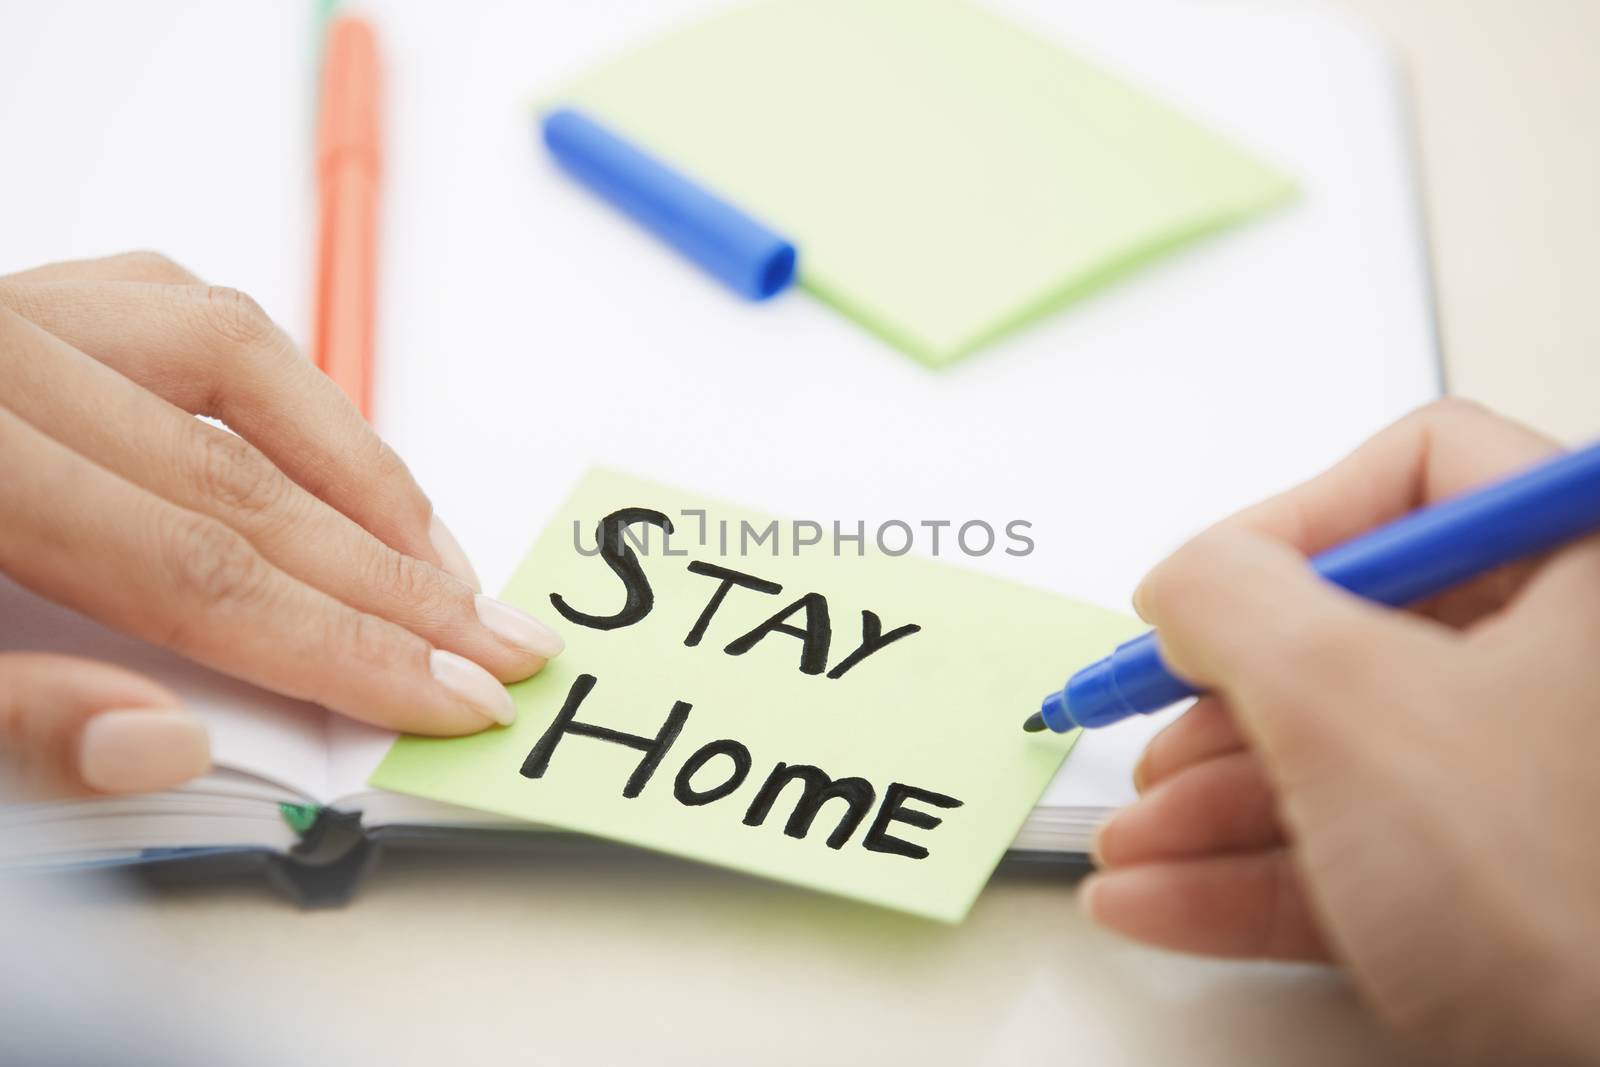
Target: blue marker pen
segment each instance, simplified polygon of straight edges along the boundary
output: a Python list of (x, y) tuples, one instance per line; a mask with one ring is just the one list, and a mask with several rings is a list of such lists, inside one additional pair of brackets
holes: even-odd
[[(1504, 480), (1424, 508), (1312, 558), (1309, 564), (1326, 580), (1364, 598), (1395, 607), (1414, 603), (1497, 567), (1539, 553), (1600, 530), (1600, 448), (1598, 444), (1550, 460)], [(1119, 646), (1111, 655), (1075, 673), (1061, 691), (1049, 695), (1023, 726), (1030, 732), (1102, 727), (1131, 716), (1154, 712), (1198, 692), (1172, 674), (1161, 658), (1155, 631)]]

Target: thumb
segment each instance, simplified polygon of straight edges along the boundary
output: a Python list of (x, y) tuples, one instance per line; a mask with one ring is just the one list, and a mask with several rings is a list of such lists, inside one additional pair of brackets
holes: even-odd
[(171, 789), (207, 771), (210, 766), (209, 740), (203, 723), (184, 712), (174, 695), (146, 678), (103, 663), (59, 654), (0, 652), (0, 755), (13, 771), (4, 777), (21, 782), (32, 792), (138, 793)]
[(1405, 709), (1431, 703), (1407, 699), (1409, 689), (1450, 675), (1444, 664), (1460, 641), (1453, 632), (1431, 621), (1366, 602), (1320, 578), (1294, 547), (1255, 531), (1225, 526), (1206, 531), (1155, 568), (1140, 585), (1134, 600), (1141, 614), (1156, 627), (1163, 658), (1176, 674), (1224, 699), (1239, 728), (1262, 756), (1272, 777), (1281, 783), (1296, 781), (1321, 769), (1346, 770), (1377, 747), (1361, 741)]

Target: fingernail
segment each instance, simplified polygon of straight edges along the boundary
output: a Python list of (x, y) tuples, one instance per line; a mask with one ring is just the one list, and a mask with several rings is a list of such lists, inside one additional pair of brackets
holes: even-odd
[(1080, 882), (1077, 892), (1077, 902), (1080, 912), (1091, 921), (1098, 922), (1098, 917), (1096, 897), (1101, 883), (1101, 877), (1097, 875), (1090, 875)]
[(1131, 603), (1137, 616), (1142, 619), (1147, 619), (1143, 602), (1145, 586), (1143, 580), (1134, 591), (1131, 598)]
[(476, 591), (481, 591), (482, 585), (480, 580), (460, 544), (436, 514), (435, 514), (430, 521), (430, 540), (441, 560), (441, 567), (448, 573), (470, 586)]
[(564, 641), (554, 630), (533, 616), (509, 604), (479, 594), (475, 598), (476, 612), (483, 625), (503, 641), (523, 651), (547, 658), (557, 656), (564, 648)]
[(1135, 766), (1132, 772), (1132, 783), (1137, 793), (1141, 795), (1144, 791), (1147, 772), (1146, 767), (1146, 757), (1141, 757)]
[(504, 686), (483, 668), (462, 656), (443, 650), (436, 649), (431, 652), (430, 666), (433, 676), (438, 683), (482, 714), (500, 725), (509, 725), (516, 719), (516, 708), (512, 698)]
[(211, 766), (208, 732), (202, 722), (175, 709), (110, 709), (92, 717), (83, 729), (79, 744), (78, 764), (80, 777), (87, 786), (102, 793), (141, 793), (173, 788), (206, 772)]

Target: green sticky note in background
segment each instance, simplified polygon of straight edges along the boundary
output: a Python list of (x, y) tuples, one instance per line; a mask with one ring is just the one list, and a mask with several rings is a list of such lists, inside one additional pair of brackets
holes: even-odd
[[(680, 491), (605, 471), (592, 471), (569, 498), (508, 585), (503, 597), (559, 626), (568, 648), (536, 677), (512, 687), (520, 715), (513, 726), (459, 739), (401, 738), (371, 780), (374, 786), (623, 841), (951, 922), (960, 921), (1072, 744), (1073, 737), (1023, 733), (1020, 722), (1070, 666), (1103, 655), (1140, 628), (1123, 616), (932, 560), (882, 556), (846, 541), (836, 557), (830, 537), (795, 554), (791, 523), (739, 554), (744, 524), (759, 537), (775, 520)], [(650, 595), (633, 594), (610, 560), (595, 553), (597, 526), (620, 509), (647, 509), (668, 517), (676, 530), (667, 544), (660, 528), (641, 521), (627, 527), (627, 546)], [(562, 708), (577, 699), (573, 721), (642, 738), (632, 747), (611, 738), (553, 730)], [(642, 744), (660, 735), (677, 708), (682, 725), (650, 773), (641, 772)], [(556, 610), (553, 594), (571, 611), (606, 619), (632, 606), (631, 621), (607, 630), (574, 623)], [(780, 764), (816, 768), (786, 784), (762, 806), (762, 791)], [(921, 628), (850, 662), (865, 633), (880, 640), (907, 624)], [(795, 611), (738, 655), (727, 648), (793, 606)], [(554, 741), (536, 778), (522, 773), (532, 751), (546, 737)], [(750, 576), (728, 586), (707, 564)], [(823, 609), (830, 634), (825, 651), (816, 639)], [(819, 805), (804, 828), (808, 786)]]
[(1262, 211), (1292, 195), (1292, 181), (1157, 100), (1020, 26), (958, 0), (766, 0), (678, 31), (583, 77), (551, 98), (574, 104), (796, 241), (802, 285), (926, 364), (942, 365), (1117, 278), (1193, 239)]

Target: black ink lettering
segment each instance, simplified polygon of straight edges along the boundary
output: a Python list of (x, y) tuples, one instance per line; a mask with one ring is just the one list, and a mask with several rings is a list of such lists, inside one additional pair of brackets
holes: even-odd
[[(724, 739), (705, 744), (685, 762), (674, 781), (674, 798), (686, 806), (699, 806), (711, 803), (736, 791), (743, 783), (751, 769), (752, 757), (747, 747), (736, 741)], [(733, 772), (725, 781), (707, 790), (696, 790), (692, 784), (693, 777), (706, 763), (720, 755), (729, 757), (733, 762)]]
[(838, 663), (826, 676), (831, 679), (838, 679), (868, 656), (902, 638), (921, 631), (918, 624), (906, 624), (891, 631), (886, 635), (881, 632), (881, 620), (873, 611), (862, 610), (862, 641), (859, 647)]
[(749, 827), (761, 825), (788, 782), (799, 778), (804, 784), (804, 790), (785, 826), (784, 835), (803, 840), (821, 807), (830, 799), (841, 798), (846, 801), (847, 811), (826, 841), (828, 847), (837, 850), (846, 844), (873, 805), (875, 790), (864, 778), (848, 777), (835, 780), (815, 766), (787, 764), (779, 761), (748, 808), (742, 822)]
[(931, 830), (944, 822), (940, 817), (904, 806), (906, 799), (915, 800), (949, 809), (963, 806), (963, 802), (943, 794), (898, 783), (891, 783), (886, 791), (879, 811), (863, 840), (863, 846), (870, 851), (904, 856), (920, 860), (930, 855), (927, 848), (891, 835), (886, 831), (890, 825), (898, 821), (918, 828)]
[(589, 674), (581, 674), (575, 680), (563, 705), (550, 725), (531, 749), (520, 771), (522, 776), (536, 780), (545, 774), (557, 744), (565, 735), (586, 736), (642, 751), (644, 755), (626, 782), (622, 794), (626, 798), (636, 798), (648, 782), (679, 735), (691, 709), (691, 705), (681, 701), (675, 703), (658, 734), (652, 738), (579, 722), (575, 718), (578, 708), (594, 686), (596, 678)]
[[(811, 592), (759, 625), (753, 630), (726, 646), (725, 653), (736, 656), (745, 654), (769, 633), (782, 633), (799, 638), (803, 641), (800, 669), (805, 674), (821, 674), (825, 669), (831, 638), (831, 627), (826, 599), (820, 593)], [(806, 627), (802, 630), (784, 621), (802, 609), (806, 612)]]
[(673, 529), (670, 519), (660, 512), (644, 508), (625, 508), (611, 513), (597, 524), (596, 537), (600, 554), (623, 582), (626, 590), (626, 599), (623, 608), (611, 616), (596, 616), (571, 608), (560, 594), (552, 593), (549, 598), (557, 611), (570, 622), (600, 630), (610, 630), (629, 626), (645, 618), (653, 608), (654, 594), (636, 554), (625, 542), (624, 532), (630, 525), (642, 522), (660, 526), (669, 535)]
[(644, 527), (642, 532), (630, 524), (621, 527), (623, 541), (631, 544), (632, 549), (645, 556), (650, 555), (650, 548), (649, 527)]
[(782, 585), (730, 569), (698, 561), (688, 563), (688, 570), (692, 573), (718, 578), (720, 583), (684, 641), (685, 646), (696, 646), (705, 634), (707, 627), (731, 588), (735, 585), (767, 594), (781, 593)]

